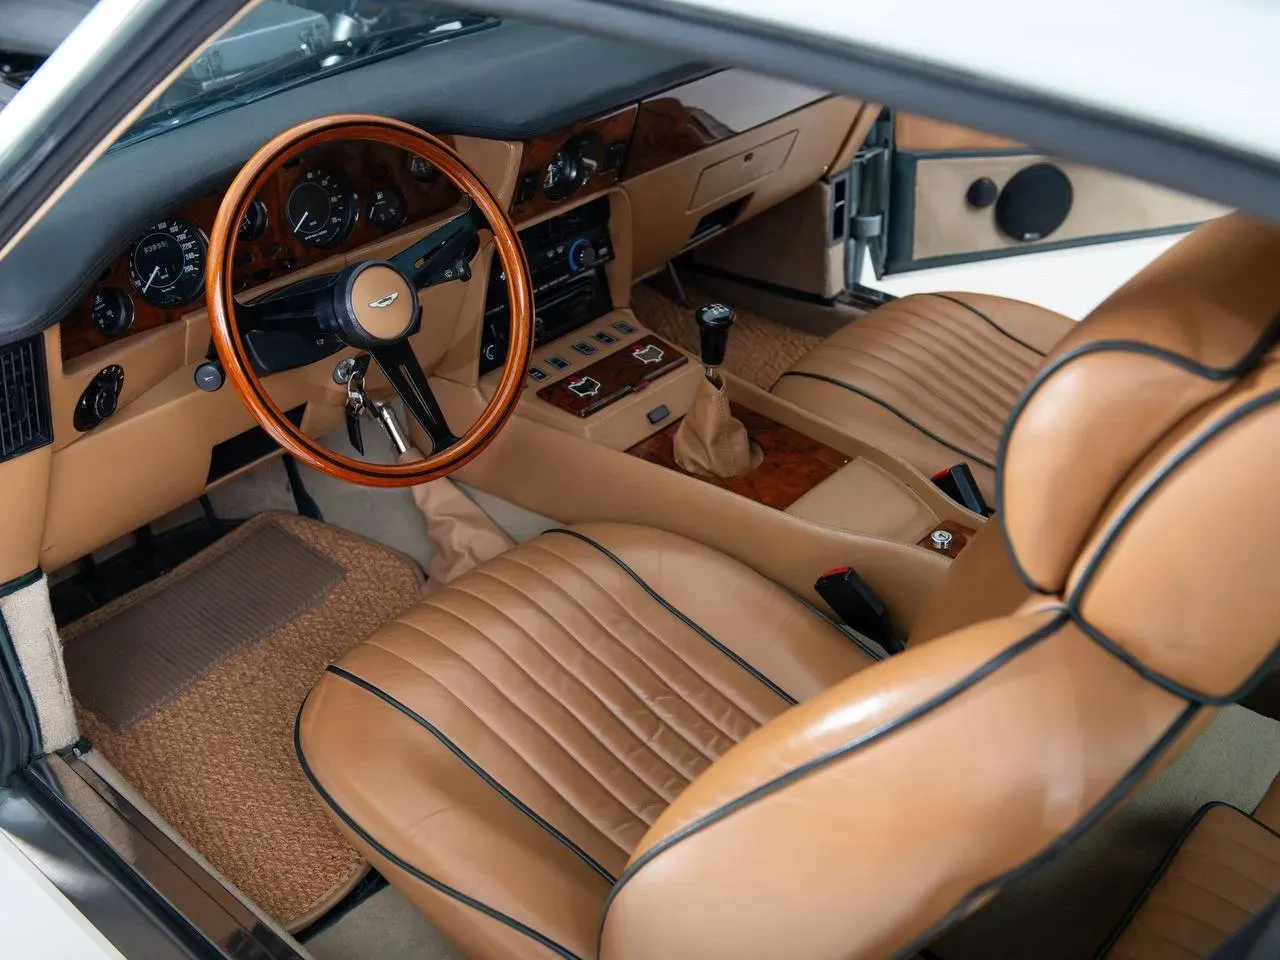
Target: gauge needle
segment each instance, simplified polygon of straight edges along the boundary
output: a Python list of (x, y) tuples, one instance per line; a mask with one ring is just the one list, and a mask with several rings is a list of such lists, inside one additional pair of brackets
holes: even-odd
[(155, 266), (153, 269), (146, 282), (141, 289), (141, 293), (146, 293), (156, 277), (159, 271), (159, 267)]
[(308, 212), (305, 210), (297, 223), (294, 227), (294, 232), (298, 232), (301, 231), (303, 225), (308, 217)]

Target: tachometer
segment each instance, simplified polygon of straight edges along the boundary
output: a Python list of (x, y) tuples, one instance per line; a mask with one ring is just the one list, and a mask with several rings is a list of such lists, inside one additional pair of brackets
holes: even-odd
[(288, 196), (285, 211), (291, 231), (305, 244), (318, 247), (333, 246), (346, 238), (354, 225), (357, 208), (352, 195), (337, 177), (321, 170), (310, 170), (303, 174)]
[(130, 257), (130, 279), (137, 292), (148, 302), (159, 307), (173, 307), (191, 301), (201, 293), (204, 286), (207, 240), (199, 228), (185, 221), (170, 220), (157, 223), (135, 244)]

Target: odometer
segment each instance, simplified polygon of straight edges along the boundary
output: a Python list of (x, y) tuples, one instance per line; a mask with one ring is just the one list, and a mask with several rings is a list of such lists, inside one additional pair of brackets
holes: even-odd
[(130, 279), (137, 292), (148, 302), (159, 307), (173, 307), (192, 301), (203, 291), (207, 242), (199, 228), (185, 221), (169, 220), (157, 223), (135, 244), (130, 257)]
[(288, 196), (285, 211), (291, 231), (303, 243), (317, 247), (329, 247), (342, 242), (349, 234), (354, 224), (357, 209), (352, 195), (337, 177), (321, 170), (309, 170), (302, 175)]

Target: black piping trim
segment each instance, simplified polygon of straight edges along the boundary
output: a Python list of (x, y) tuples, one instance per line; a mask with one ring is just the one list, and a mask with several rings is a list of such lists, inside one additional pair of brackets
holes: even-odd
[(787, 703), (794, 706), (798, 701), (751, 664), (670, 603), (658, 593), (618, 556), (596, 541), (576, 531), (563, 528), (551, 528), (544, 533), (561, 534), (572, 537), (590, 545), (613, 562), (649, 595), (669, 612), (732, 660)]
[(394, 853), (375, 839), (344, 810), (321, 785), (305, 758), (300, 739), (300, 717), (306, 702), (305, 699), (294, 726), (294, 740), (295, 752), (305, 776), (322, 799), (342, 822), (375, 851), (402, 870), (438, 892), (474, 909), (533, 940), (564, 960), (584, 960), (544, 934), (477, 899), (470, 896), (430, 876)]
[(6, 597), (38, 582), (44, 575), (42, 568), (38, 567), (24, 574), (18, 576), (0, 585), (0, 598)]
[(1280, 653), (1280, 648), (1273, 650), (1238, 689), (1226, 695), (1209, 695), (1186, 686), (1148, 667), (1132, 654), (1087, 622), (1080, 609), (1085, 593), (1106, 556), (1121, 534), (1153, 494), (1181, 467), (1210, 443), (1236, 424), (1280, 401), (1280, 388), (1258, 396), (1231, 411), (1205, 428), (1170, 460), (1128, 502), (1103, 535), (1097, 548), (1087, 562), (1078, 582), (1065, 602), (1073, 618), (1095, 642), (1133, 668), (1144, 678), (1185, 699), (1202, 704), (1221, 704), (1233, 702), (1245, 694), (1267, 674)]
[(1106, 795), (1060, 836), (1036, 856), (975, 888), (951, 911), (913, 943), (895, 954), (895, 960), (905, 960), (917, 950), (938, 937), (945, 929), (968, 913), (981, 899), (1049, 862), (1077, 840), (1116, 806), (1148, 773), (1156, 761), (1182, 733), (1199, 710), (1199, 705), (1190, 704), (1183, 710), (1159, 739)]
[(932, 712), (972, 688), (982, 680), (1001, 669), (1018, 656), (1055, 634), (1069, 619), (1064, 610), (1047, 623), (1000, 652), (951, 686), (903, 715), (805, 762), (733, 799), (669, 835), (631, 862), (609, 895), (603, 910), (598, 938), (598, 949), (602, 949), (604, 928), (611, 906), (627, 883), (644, 867), (679, 843), (726, 819), (735, 813), (875, 743)]
[(491, 787), (544, 830), (572, 852), (611, 886), (617, 879), (594, 858), (565, 834), (527, 805), (476, 762), (438, 728), (411, 708), (372, 683), (338, 666), (331, 665), (326, 668), (326, 672), (346, 680), (377, 697), (420, 725)]
[[(1069, 363), (1096, 352), (1130, 352), (1152, 357), (1174, 365), (1193, 375), (1215, 382), (1239, 378), (1253, 369), (1280, 338), (1280, 313), (1276, 314), (1256, 340), (1238, 360), (1225, 367), (1217, 368), (1204, 365), (1172, 351), (1139, 341), (1119, 340), (1096, 341), (1079, 346), (1060, 355), (1037, 373), (1013, 407), (1001, 435), (997, 450), (997, 465), (995, 483), (996, 512), (1004, 516), (1005, 464), (1012, 431), (1029, 402), (1047, 380)], [(1002, 535), (1014, 569), (1020, 579), (1033, 593), (1054, 594), (1055, 590), (1037, 583), (1021, 565), (1006, 525), (1001, 524)], [(1124, 479), (1119, 477), (1109, 493), (1114, 494)]]
[(1280, 837), (1279, 832), (1233, 805), (1220, 801), (1210, 801), (1200, 807), (1179, 833), (1167, 851), (1145, 886), (1131, 904), (1125, 915), (1096, 955), (1095, 960), (1102, 960), (1129, 926), (1167, 871), (1173, 860), (1208, 812), (1217, 807), (1224, 807), (1240, 814), (1267, 831), (1273, 836)]
[(39, 754), (43, 752), (42, 732), (38, 710), (19, 657), (12, 641), (12, 635), (4, 618), (0, 614), (0, 669), (8, 673), (22, 714), (21, 720), (25, 722), (29, 730), (31, 754)]
[(853, 628), (831, 617), (818, 607), (797, 593), (784, 586), (777, 584), (780, 588), (785, 590), (799, 603), (840, 633), (874, 661), (880, 661), (888, 658), (887, 652), (878, 648), (874, 649), (868, 645), (864, 637)]
[(871, 393), (849, 383), (827, 375), (802, 371), (787, 371), (782, 374), (778, 381), (786, 377), (803, 377), (825, 382), (841, 387), (859, 395), (877, 404), (932, 440), (960, 455), (995, 471), (995, 464), (974, 453), (948, 441), (926, 428), (910, 417), (890, 404)]
[(956, 297), (941, 293), (933, 293), (928, 295), (951, 302), (966, 309), (983, 320), (998, 332), (1038, 356), (1043, 357), (1047, 355), (1045, 351), (1041, 350), (1015, 335), (994, 321), (989, 316), (972, 305)]

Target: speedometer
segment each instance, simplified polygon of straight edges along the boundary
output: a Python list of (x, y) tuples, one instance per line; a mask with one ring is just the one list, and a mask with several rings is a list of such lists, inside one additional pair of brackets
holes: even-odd
[(337, 177), (321, 170), (308, 170), (298, 181), (287, 198), (285, 211), (291, 231), (305, 244), (318, 247), (333, 246), (346, 238), (354, 225), (357, 208), (352, 195)]
[(170, 220), (157, 223), (135, 244), (130, 257), (130, 279), (137, 292), (148, 302), (159, 307), (173, 307), (191, 301), (201, 293), (204, 286), (207, 240), (199, 228), (185, 221)]

